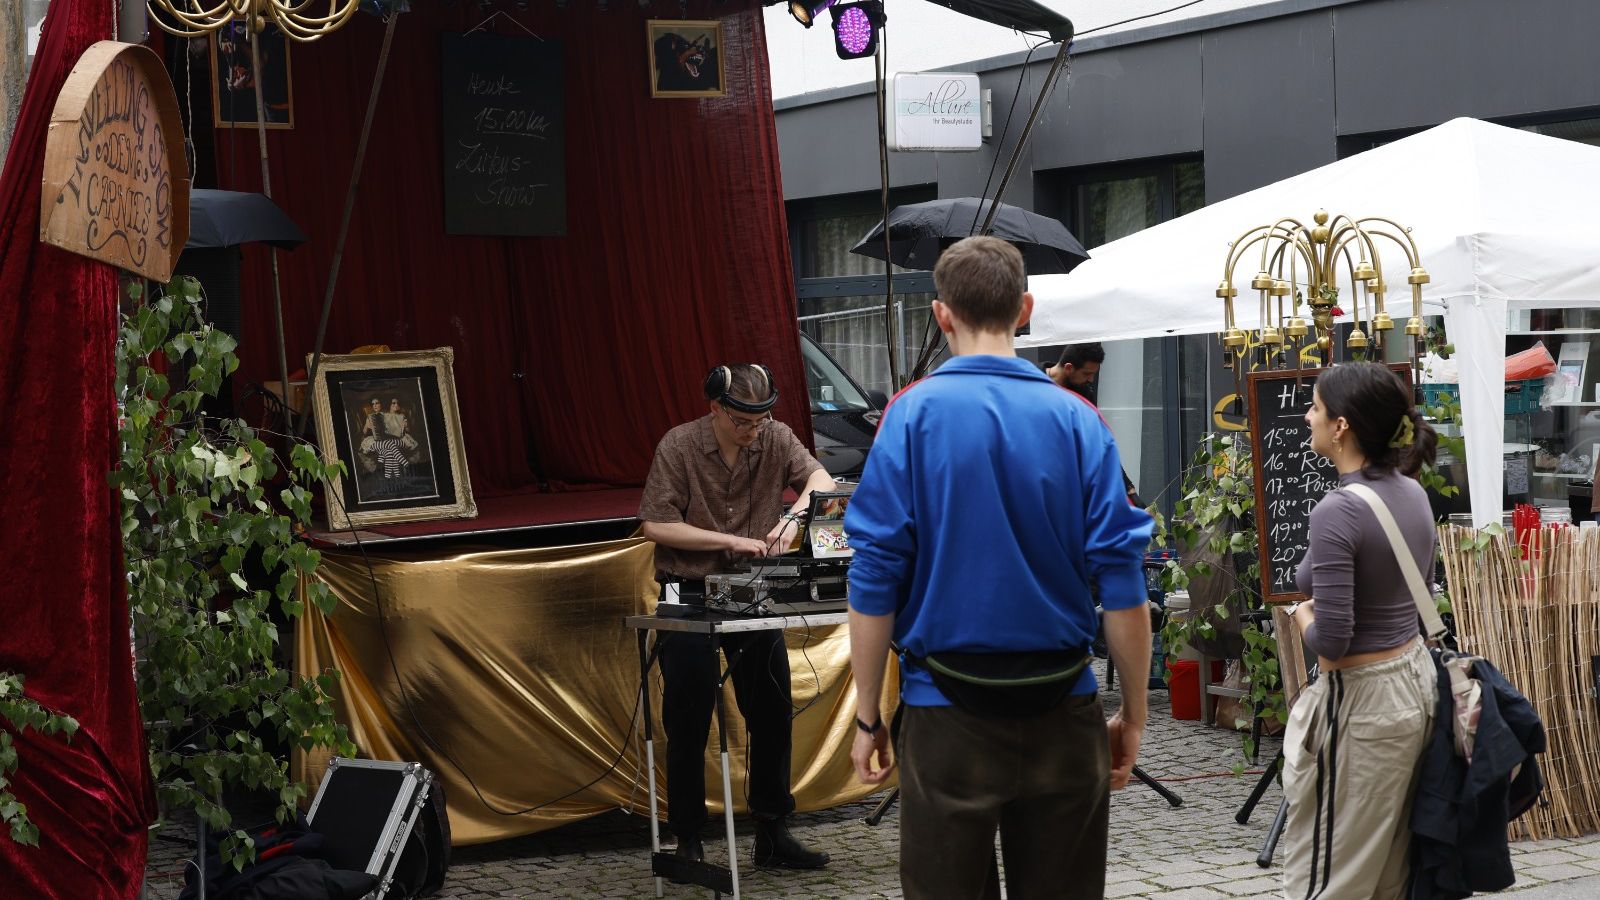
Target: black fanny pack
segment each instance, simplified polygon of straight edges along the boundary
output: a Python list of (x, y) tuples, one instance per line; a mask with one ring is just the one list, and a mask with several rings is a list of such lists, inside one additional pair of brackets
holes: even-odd
[(1041, 714), (1052, 709), (1069, 695), (1092, 657), (1085, 651), (1061, 650), (1002, 653), (939, 652), (920, 658), (906, 651), (906, 660), (928, 672), (938, 689), (955, 705), (974, 714), (999, 717), (1023, 717)]

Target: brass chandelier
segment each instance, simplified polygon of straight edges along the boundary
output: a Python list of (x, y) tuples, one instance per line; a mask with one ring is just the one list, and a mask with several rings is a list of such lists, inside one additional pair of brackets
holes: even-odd
[[(1230, 245), (1223, 278), (1214, 294), (1225, 303), (1225, 321), (1221, 341), (1230, 362), (1241, 360), (1253, 347), (1259, 347), (1269, 366), (1272, 356), (1289, 352), (1298, 368), (1301, 349), (1310, 349), (1313, 329), (1323, 365), (1333, 362), (1335, 312), (1341, 301), (1340, 276), (1345, 274), (1354, 326), (1344, 343), (1346, 349), (1360, 352), (1383, 349), (1386, 335), (1396, 324), (1384, 306), (1387, 290), (1378, 238), (1399, 246), (1410, 268), (1405, 281), (1411, 287), (1412, 313), (1403, 331), (1417, 343), (1423, 337), (1422, 286), (1430, 281), (1408, 229), (1383, 217), (1354, 218), (1318, 210), (1309, 226), (1291, 217), (1251, 229)], [(1258, 343), (1239, 327), (1235, 314), (1235, 271), (1248, 250), (1260, 244), (1259, 267), (1248, 286), (1258, 293), (1260, 331)], [(1311, 319), (1302, 318), (1303, 305)]]
[(241, 19), (247, 20), (252, 35), (260, 33), (269, 23), (275, 25), (286, 37), (299, 42), (313, 41), (337, 30), (345, 24), (359, 8), (360, 0), (145, 0), (152, 19), (162, 30), (179, 37), (201, 37), (220, 30), (230, 21)]

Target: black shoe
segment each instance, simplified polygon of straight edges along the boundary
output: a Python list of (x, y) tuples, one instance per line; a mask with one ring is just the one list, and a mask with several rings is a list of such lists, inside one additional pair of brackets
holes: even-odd
[[(688, 862), (702, 862), (704, 857), (702, 842), (697, 833), (688, 835), (679, 835), (676, 849), (674, 853), (678, 860)], [(676, 884), (687, 884), (692, 882), (685, 879), (675, 877), (669, 880)]]
[(757, 867), (804, 869), (817, 869), (826, 866), (829, 861), (828, 853), (808, 849), (796, 839), (788, 829), (784, 818), (766, 820), (757, 819), (754, 849), (754, 860)]

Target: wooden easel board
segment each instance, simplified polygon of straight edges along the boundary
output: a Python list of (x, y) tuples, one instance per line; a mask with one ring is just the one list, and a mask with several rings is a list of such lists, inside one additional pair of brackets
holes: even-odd
[(1309, 682), (1310, 663), (1307, 658), (1303, 636), (1293, 617), (1289, 615), (1283, 605), (1275, 605), (1272, 609), (1274, 632), (1277, 642), (1277, 651), (1286, 709), (1292, 709), (1294, 702)]

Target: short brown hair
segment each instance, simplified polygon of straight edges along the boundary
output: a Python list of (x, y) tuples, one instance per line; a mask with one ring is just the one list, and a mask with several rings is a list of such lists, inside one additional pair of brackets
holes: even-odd
[(990, 236), (975, 236), (960, 240), (942, 253), (934, 269), (934, 278), (939, 297), (966, 326), (982, 331), (1011, 333), (1021, 312), (1022, 296), (1026, 289), (1026, 274), (1021, 253), (1006, 241)]

